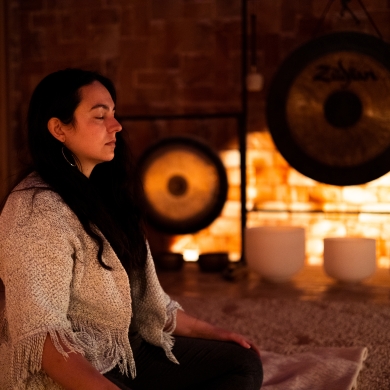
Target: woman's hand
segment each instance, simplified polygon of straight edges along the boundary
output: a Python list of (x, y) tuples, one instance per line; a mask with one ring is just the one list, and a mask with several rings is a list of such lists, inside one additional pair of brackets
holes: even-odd
[(225, 341), (231, 341), (236, 343), (247, 349), (252, 348), (260, 356), (260, 352), (256, 345), (244, 336), (240, 334), (233, 332), (214, 326), (209, 323), (200, 320), (187, 314), (181, 310), (177, 310), (176, 327), (172, 335), (177, 335), (182, 336), (198, 338), (211, 339)]
[(260, 357), (260, 352), (256, 345), (250, 340), (244, 336), (240, 334), (237, 333), (224, 330), (225, 329), (215, 327), (215, 328), (219, 334), (220, 331), (220, 340), (231, 341), (236, 343), (244, 347), (245, 348), (249, 348), (253, 349)]

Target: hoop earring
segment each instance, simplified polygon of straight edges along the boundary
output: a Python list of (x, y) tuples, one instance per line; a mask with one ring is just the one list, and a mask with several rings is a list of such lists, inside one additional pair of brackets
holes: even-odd
[(62, 154), (64, 158), (68, 163), (70, 166), (75, 167), (76, 167), (76, 164), (71, 163), (66, 156), (64, 150), (64, 146), (62, 146)]

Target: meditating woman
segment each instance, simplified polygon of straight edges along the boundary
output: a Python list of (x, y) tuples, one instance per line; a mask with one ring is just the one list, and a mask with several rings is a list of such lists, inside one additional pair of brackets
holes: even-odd
[(121, 127), (115, 117), (116, 93), (112, 82), (98, 73), (76, 69), (67, 69), (50, 74), (39, 83), (31, 98), (28, 114), (28, 140), (32, 164), (30, 170), (8, 196), (0, 216), (0, 277), (5, 285), (5, 311), (0, 317), (0, 386), (1, 390), (16, 389), (154, 389), (213, 389), (258, 390), (262, 383), (262, 366), (257, 348), (244, 336), (214, 326), (187, 315), (162, 289), (158, 281), (142, 225), (140, 186), (132, 165)]

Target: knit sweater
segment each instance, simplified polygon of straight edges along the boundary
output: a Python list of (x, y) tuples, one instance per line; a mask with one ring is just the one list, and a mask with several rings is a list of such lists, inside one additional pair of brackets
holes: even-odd
[[(5, 285), (5, 311), (0, 316), (0, 390), (15, 389), (62, 389), (44, 373), (41, 366), (44, 341), (49, 333), (55, 347), (65, 357), (69, 356), (60, 342), (70, 351), (82, 353), (100, 373), (104, 373), (119, 365), (121, 371), (135, 378), (136, 368), (128, 336), (131, 320), (143, 339), (154, 345), (162, 347), (170, 361), (177, 362), (171, 351), (173, 344), (172, 332), (176, 325), (176, 311), (180, 306), (163, 291), (158, 281), (149, 248), (145, 270), (128, 275), (108, 242), (95, 226), (104, 241), (103, 262), (113, 269), (108, 271), (98, 263), (97, 256), (98, 246), (85, 231), (77, 217), (57, 193), (50, 190), (48, 185), (35, 172), (21, 182), (10, 195), (0, 217), (0, 277)], [(31, 187), (43, 187), (38, 190)]]

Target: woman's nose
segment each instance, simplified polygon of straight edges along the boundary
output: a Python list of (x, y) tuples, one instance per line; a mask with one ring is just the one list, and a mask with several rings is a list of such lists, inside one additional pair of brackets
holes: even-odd
[(109, 127), (109, 131), (112, 132), (118, 132), (122, 130), (122, 126), (121, 125), (115, 117), (113, 117), (110, 123)]

